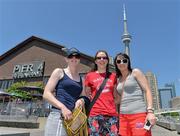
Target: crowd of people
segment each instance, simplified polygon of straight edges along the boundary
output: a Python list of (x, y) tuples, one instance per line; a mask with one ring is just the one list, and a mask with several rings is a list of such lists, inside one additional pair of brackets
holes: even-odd
[[(88, 135), (93, 136), (151, 136), (151, 128), (156, 122), (156, 118), (154, 114), (152, 94), (150, 89), (149, 84), (145, 76), (141, 70), (137, 68), (132, 68), (130, 59), (128, 55), (124, 53), (119, 53), (116, 55), (114, 61), (115, 69), (114, 73), (109, 71), (109, 57), (107, 52), (103, 50), (99, 50), (95, 55), (94, 60), (94, 69), (88, 72), (83, 79), (79, 74), (80, 72), (79, 70), (81, 55), (80, 51), (75, 48), (71, 48), (66, 51), (67, 55), (65, 59), (67, 63), (67, 67), (62, 69), (63, 68), (56, 68), (52, 73), (49, 79), (44, 91), (43, 98), (49, 102), (52, 106), (52, 109), (48, 117), (46, 124), (45, 132), (45, 136), (67, 136), (66, 128), (63, 123), (63, 120), (68, 120), (72, 119), (73, 111), (76, 108), (85, 106), (87, 111), (89, 111), (88, 118)], [(148, 123), (150, 126), (148, 129), (144, 126)]]

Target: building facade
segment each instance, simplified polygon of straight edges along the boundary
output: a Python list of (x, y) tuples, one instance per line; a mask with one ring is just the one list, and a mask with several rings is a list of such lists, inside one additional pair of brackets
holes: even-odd
[(172, 103), (171, 99), (175, 97), (176, 96), (175, 89), (175, 85), (173, 84), (165, 84), (165, 86), (164, 87), (159, 89), (160, 104), (161, 109), (168, 108), (172, 108)]
[(175, 84), (173, 83), (166, 83), (165, 86), (167, 88), (171, 88), (172, 90), (172, 97), (176, 97), (176, 93)]
[(155, 110), (159, 110), (160, 107), (159, 98), (158, 88), (156, 76), (151, 72), (147, 72), (145, 75), (150, 85), (151, 90), (152, 92), (153, 102), (153, 106)]
[[(61, 49), (65, 47), (49, 41), (33, 36), (32, 36), (16, 46), (2, 55), (0, 57), (0, 89), (3, 90), (7, 89), (11, 84), (20, 81), (35, 82), (35, 81), (39, 82), (43, 82), (44, 86), (45, 85), (52, 72), (55, 68), (64, 68), (66, 67), (66, 63), (64, 58), (66, 54), (66, 53)], [(86, 71), (90, 71), (93, 64), (94, 58), (82, 53), (81, 54), (82, 58), (81, 56), (80, 68), (79, 70), (82, 74), (88, 72)]]
[(170, 100), (172, 102), (170, 102), (172, 106), (172, 108), (176, 108), (180, 109), (180, 96), (176, 97), (175, 97)]

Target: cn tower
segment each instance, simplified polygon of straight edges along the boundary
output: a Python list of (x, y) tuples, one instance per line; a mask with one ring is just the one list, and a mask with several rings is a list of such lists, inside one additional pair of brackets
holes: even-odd
[(128, 32), (127, 25), (127, 21), (126, 14), (125, 5), (123, 5), (123, 12), (124, 20), (123, 18), (124, 26), (124, 32), (121, 38), (125, 46), (125, 51), (124, 51), (130, 58), (130, 50), (129, 43), (130, 43), (132, 38), (130, 34)]

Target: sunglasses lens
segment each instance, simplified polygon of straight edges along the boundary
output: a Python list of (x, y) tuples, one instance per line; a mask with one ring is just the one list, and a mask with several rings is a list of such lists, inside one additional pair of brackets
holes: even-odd
[(120, 64), (121, 62), (121, 60), (117, 60), (116, 63)]
[(105, 60), (109, 59), (106, 57), (96, 57), (96, 59), (101, 60), (101, 59)]
[(80, 59), (80, 55), (76, 55), (76, 57), (75, 55), (76, 59)]
[(74, 56), (76, 59), (80, 59), (80, 55), (71, 55), (67, 57), (70, 59), (72, 59)]
[(123, 61), (123, 63), (127, 63), (127, 59), (121, 60)]
[(129, 61), (126, 59), (122, 59), (124, 60), (117, 60), (116, 63), (119, 64), (125, 64)]

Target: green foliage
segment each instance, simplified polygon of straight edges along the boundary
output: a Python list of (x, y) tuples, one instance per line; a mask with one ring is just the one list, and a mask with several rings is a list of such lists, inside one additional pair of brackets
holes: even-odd
[[(30, 82), (20, 81), (22, 82), (17, 82), (13, 84), (7, 89), (6, 88), (6, 92), (10, 93), (12, 96), (12, 97), (16, 98), (27, 99), (33, 99), (32, 95), (32, 91), (34, 93), (38, 93), (42, 94), (43, 90), (43, 86), (42, 82)], [(24, 87), (26, 86), (35, 86), (41, 88), (40, 92), (36, 90), (28, 91), (26, 91), (19, 88)]]
[(179, 113), (177, 112), (170, 112), (168, 113), (163, 113), (160, 115), (166, 116), (170, 116), (174, 117), (179, 116)]
[(34, 86), (38, 87), (42, 89), (40, 92), (43, 93), (43, 90), (44, 86), (42, 82), (28, 82), (26, 86)]

